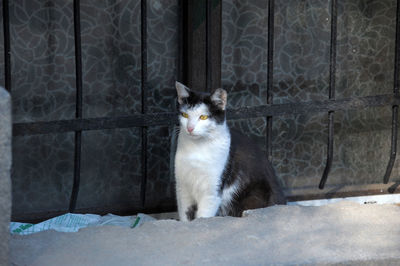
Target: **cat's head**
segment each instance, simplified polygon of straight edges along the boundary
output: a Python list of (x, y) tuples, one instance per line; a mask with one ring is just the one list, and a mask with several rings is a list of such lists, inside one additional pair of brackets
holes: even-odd
[(181, 131), (184, 130), (187, 135), (193, 138), (199, 138), (211, 136), (213, 132), (217, 128), (225, 125), (225, 111), (227, 100), (227, 92), (221, 88), (216, 90), (212, 93), (204, 93), (194, 92), (184, 85), (178, 82), (176, 82), (177, 97), (179, 105)]

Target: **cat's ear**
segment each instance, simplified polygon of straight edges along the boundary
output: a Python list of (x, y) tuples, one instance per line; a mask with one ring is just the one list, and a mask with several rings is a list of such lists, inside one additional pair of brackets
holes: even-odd
[(190, 91), (188, 87), (179, 82), (177, 80), (175, 84), (176, 88), (178, 97), (178, 100), (179, 104), (183, 104), (183, 99), (189, 97), (189, 91)]
[(227, 102), (227, 93), (224, 89), (220, 88), (219, 88), (215, 90), (215, 91), (211, 96), (211, 101), (216, 105), (222, 110), (225, 110)]

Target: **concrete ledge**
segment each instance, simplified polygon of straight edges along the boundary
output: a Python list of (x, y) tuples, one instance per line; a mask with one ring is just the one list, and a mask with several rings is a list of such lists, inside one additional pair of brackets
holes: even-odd
[(8, 265), (9, 241), (9, 226), (11, 211), (11, 183), (10, 179), (11, 161), (11, 111), (11, 100), (9, 94), (0, 86), (0, 265)]
[(133, 229), (110, 226), (84, 229), (76, 233), (61, 233), (49, 231), (27, 236), (13, 236), (11, 242), (11, 263), (18, 265), (180, 265), (266, 265), (274, 264), (285, 265), (301, 264), (336, 265), (354, 264), (359, 265), (400, 265), (400, 207), (395, 205), (360, 205), (353, 203), (339, 203), (331, 205), (316, 207), (286, 206), (275, 206), (248, 212), (244, 218), (220, 217), (201, 219), (186, 223), (169, 220), (149, 222), (138, 228)]

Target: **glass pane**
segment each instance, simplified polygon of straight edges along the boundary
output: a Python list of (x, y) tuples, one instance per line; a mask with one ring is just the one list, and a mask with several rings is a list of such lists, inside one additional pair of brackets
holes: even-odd
[(221, 72), (222, 86), (229, 91), (229, 98), (228, 103), (229, 107), (238, 107), (246, 105), (260, 105), (266, 103), (267, 58), (268, 14), (268, 1), (259, 0), (237, 1), (230, 1), (224, 0), (222, 3), (222, 35)]
[[(298, 188), (313, 187), (317, 188), (325, 166), (327, 146), (327, 122), (328, 124), (327, 114), (321, 113), (320, 114), (300, 115), (291, 115), (273, 118), (273, 165), (277, 175), (284, 183), (286, 188)], [(331, 183), (331, 178), (327, 181)]]
[(259, 145), (260, 149), (266, 153), (266, 136), (265, 138), (266, 133), (265, 129), (266, 125), (266, 119), (264, 118), (254, 118), (252, 119), (244, 119), (230, 120), (228, 121), (228, 125), (231, 130), (235, 130), (240, 132), (244, 135), (250, 138), (254, 141)]
[[(383, 178), (389, 161), (391, 137), (391, 107), (382, 107), (378, 108), (370, 108), (356, 111), (338, 112), (335, 116), (335, 153), (329, 184), (362, 184), (383, 183)], [(399, 180), (399, 169), (397, 164), (393, 171), (391, 181)]]
[[(380, 108), (372, 108), (356, 111), (336, 112), (334, 122), (334, 154), (332, 166), (326, 186), (335, 185), (353, 185), (382, 183), (384, 174), (389, 160), (391, 133), (391, 107), (382, 107)], [(287, 188), (317, 188), (326, 164), (327, 142), (327, 133), (328, 115), (323, 113), (314, 115), (301, 115), (282, 117), (282, 119), (274, 119), (273, 141), (274, 147), (273, 160), (278, 176), (284, 180)], [(399, 164), (397, 159), (392, 175), (392, 181), (399, 180)]]
[(174, 160), (177, 128), (169, 127), (150, 127), (148, 130), (148, 153), (147, 151), (148, 159), (148, 173), (146, 195), (146, 208), (152, 209), (164, 207), (168, 207), (170, 208), (176, 205), (175, 194)]
[(274, 84), (273, 89), (274, 103), (318, 100), (322, 100), (328, 98), (329, 72), (330, 24), (330, 1), (318, 0), (307, 0), (305, 1), (289, 1), (275, 1), (275, 8), (274, 49)]
[(178, 78), (179, 50), (179, 11), (178, 0), (158, 1), (147, 0), (147, 46), (148, 77), (147, 100), (148, 112), (153, 112), (174, 111), (176, 103), (176, 97), (175, 82)]
[(37, 0), (19, 0), (10, 2), (10, 21), (11, 49), (13, 112), (15, 122), (34, 121), (43, 121), (75, 118), (75, 71), (73, 25), (73, 1), (57, 0), (49, 2)]
[(338, 1), (339, 5), (338, 14), (338, 36), (337, 59), (337, 88), (336, 90), (338, 98), (345, 97), (364, 96), (391, 93), (393, 89), (393, 83), (396, 19), (396, 1), (392, 0), (377, 0), (367, 1), (359, 0), (357, 1)]
[(139, 129), (117, 129), (113, 130), (101, 130), (82, 132), (82, 152), (81, 175), (80, 189), (76, 209), (82, 209), (93, 208), (117, 210), (123, 208), (137, 208), (140, 204), (141, 155), (141, 141)]
[(54, 211), (68, 211), (72, 188), (74, 163), (74, 133), (63, 133), (61, 134), (54, 134), (13, 137), (13, 155), (12, 188), (12, 208), (14, 217), (22, 217), (26, 214), (39, 213), (44, 213)]
[(82, 57), (83, 73), (83, 117), (95, 117), (129, 115), (141, 110), (141, 91), (140, 87), (141, 75), (141, 18), (140, 1), (119, 0), (110, 1), (83, 0), (81, 4)]

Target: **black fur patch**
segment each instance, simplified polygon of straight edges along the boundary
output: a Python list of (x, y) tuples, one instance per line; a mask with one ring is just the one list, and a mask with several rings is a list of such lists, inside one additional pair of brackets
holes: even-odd
[(187, 209), (186, 214), (188, 220), (190, 221), (194, 220), (196, 215), (197, 209), (197, 204), (194, 204), (192, 205)]
[(225, 120), (225, 111), (221, 109), (216, 105), (212, 102), (210, 93), (201, 93), (197, 92), (189, 91), (189, 97), (185, 98), (183, 98), (183, 104), (179, 106), (183, 107), (183, 106), (187, 105), (188, 108), (191, 108), (197, 105), (202, 103), (206, 104), (211, 114), (209, 117), (217, 122), (217, 124), (222, 124)]
[(249, 209), (260, 208), (275, 204), (285, 204), (286, 200), (284, 195), (280, 188), (275, 174), (271, 164), (259, 148), (257, 143), (240, 133), (234, 130), (230, 130), (231, 134), (231, 142), (229, 158), (224, 170), (219, 190), (220, 196), (224, 189), (229, 187), (234, 184), (238, 184), (240, 188), (232, 198), (232, 202), (226, 215), (235, 216), (241, 216), (243, 211)]

